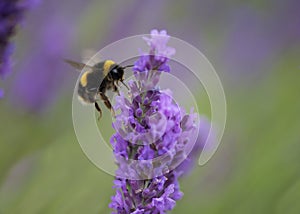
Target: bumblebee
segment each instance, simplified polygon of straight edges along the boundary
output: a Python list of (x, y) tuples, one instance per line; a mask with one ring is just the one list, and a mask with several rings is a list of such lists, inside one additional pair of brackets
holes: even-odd
[(100, 62), (96, 63), (94, 66), (90, 66), (83, 63), (76, 62), (71, 60), (65, 59), (64, 61), (80, 71), (85, 69), (79, 80), (78, 87), (78, 97), (83, 103), (87, 103), (91, 104), (94, 103), (96, 109), (99, 113), (99, 120), (102, 116), (102, 111), (100, 107), (97, 102), (98, 98), (100, 98), (108, 109), (110, 110), (113, 117), (116, 116), (113, 109), (111, 103), (105, 93), (108, 89), (119, 94), (118, 85), (120, 81), (128, 90), (128, 86), (124, 82), (124, 70), (129, 67), (133, 67), (133, 65), (130, 65), (123, 67), (111, 60), (107, 60)]

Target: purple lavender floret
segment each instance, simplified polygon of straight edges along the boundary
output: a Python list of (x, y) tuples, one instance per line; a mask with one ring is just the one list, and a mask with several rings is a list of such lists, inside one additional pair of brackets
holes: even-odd
[(167, 46), (167, 43), (170, 37), (167, 33), (167, 32), (163, 30), (159, 32), (158, 30), (152, 30), (151, 33), (151, 38), (144, 37), (144, 39), (150, 47), (150, 49), (149, 53), (145, 53), (137, 60), (133, 69), (135, 71), (139, 72), (143, 72), (153, 70), (168, 72), (170, 72), (170, 68), (168, 64), (167, 64), (169, 60), (169, 57), (175, 54), (175, 49)]
[(167, 46), (169, 37), (165, 31), (158, 32), (156, 29), (151, 32), (151, 38), (144, 38), (150, 47), (149, 55), (144, 54), (136, 61), (134, 69), (135, 80), (129, 82), (130, 92), (130, 97), (126, 98), (124, 94), (122, 94), (116, 98), (116, 105), (113, 107), (121, 113), (116, 116), (113, 126), (116, 132), (111, 138), (111, 142), (113, 149), (116, 162), (118, 166), (115, 182), (116, 195), (112, 197), (112, 201), (110, 206), (116, 214), (139, 213), (158, 213), (162, 214), (173, 209), (176, 205), (176, 201), (182, 198), (183, 193), (180, 191), (178, 179), (184, 172), (185, 167), (178, 171), (176, 167), (184, 161), (193, 147), (196, 139), (193, 140), (197, 134), (197, 115), (191, 111), (189, 115), (173, 101), (171, 90), (160, 90), (157, 86), (161, 72), (170, 72), (170, 68), (168, 64), (169, 58), (175, 53), (174, 49)]
[(11, 70), (11, 61), (10, 57), (13, 52), (14, 47), (10, 40), (12, 36), (14, 36), (16, 32), (16, 28), (18, 24), (22, 21), (24, 14), (35, 2), (31, 0), (2, 0), (0, 3), (0, 77), (3, 79), (8, 75)]

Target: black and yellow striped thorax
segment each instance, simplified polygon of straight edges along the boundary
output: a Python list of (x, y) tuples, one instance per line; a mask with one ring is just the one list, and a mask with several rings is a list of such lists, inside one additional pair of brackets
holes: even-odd
[(80, 99), (81, 100), (88, 103), (94, 103), (96, 100), (96, 96), (101, 85), (102, 84), (107, 84), (108, 78), (109, 80), (108, 75), (113, 68), (117, 66), (117, 65), (114, 61), (110, 60), (105, 60), (105, 61), (97, 63), (92, 67), (85, 67), (85, 70), (81, 76), (79, 80), (78, 87), (78, 95)]

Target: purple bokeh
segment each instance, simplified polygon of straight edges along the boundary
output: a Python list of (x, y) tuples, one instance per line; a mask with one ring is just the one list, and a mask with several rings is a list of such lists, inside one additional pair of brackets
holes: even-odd
[[(12, 101), (18, 104), (14, 106), (21, 106), (23, 110), (39, 112), (54, 101), (57, 97), (63, 85), (68, 83), (66, 68), (66, 66), (63, 62), (64, 58), (69, 57), (69, 52), (74, 49), (73, 44), (76, 44), (77, 36), (77, 28), (76, 24), (78, 20), (78, 13), (86, 7), (88, 2), (74, 1), (70, 5), (66, 5), (56, 0), (49, 2), (43, 2), (38, 11), (30, 17), (31, 25), (27, 27), (25, 32), (36, 32), (29, 34), (32, 36), (31, 41), (35, 41), (28, 44), (27, 50), (28, 52), (16, 66), (18, 71), (12, 88)], [(53, 11), (50, 17), (49, 15), (49, 11)], [(60, 4), (60, 8), (56, 6)], [(39, 19), (33, 18), (35, 17), (39, 17)]]

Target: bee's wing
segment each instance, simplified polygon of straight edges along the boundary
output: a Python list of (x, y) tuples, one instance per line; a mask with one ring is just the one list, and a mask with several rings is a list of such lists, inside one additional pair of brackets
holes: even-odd
[(84, 68), (86, 67), (91, 69), (94, 70), (94, 67), (89, 65), (87, 65), (83, 63), (73, 61), (68, 59), (64, 59), (65, 62), (69, 64), (73, 67), (80, 71)]
[(91, 65), (92, 66), (101, 61), (101, 57), (98, 55), (96, 50), (90, 49), (85, 49), (87, 50), (83, 50), (81, 54), (82, 62), (88, 65)]

